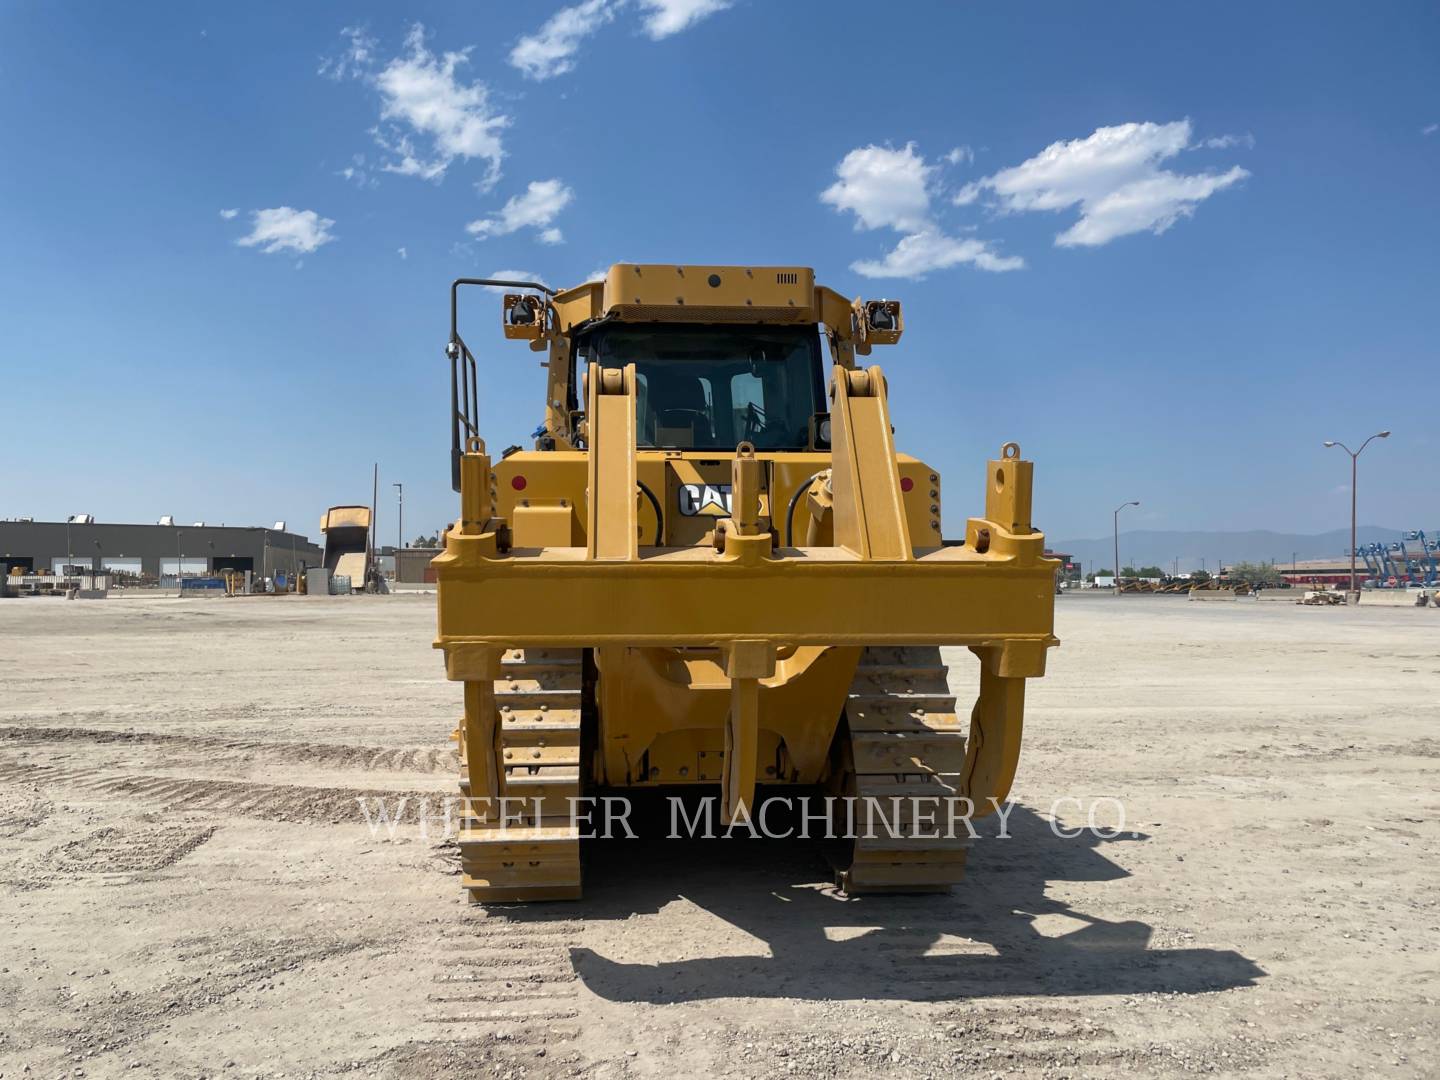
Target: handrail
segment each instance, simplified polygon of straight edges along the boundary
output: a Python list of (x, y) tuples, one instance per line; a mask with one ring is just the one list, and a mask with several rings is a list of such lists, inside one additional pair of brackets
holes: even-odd
[(450, 286), (450, 338), (445, 351), (451, 362), (452, 489), (460, 492), (461, 459), (467, 439), (478, 436), (478, 393), (476, 363), (474, 356), (458, 333), (458, 290), (462, 285), (507, 287), (536, 290), (553, 297), (557, 292), (542, 283), (502, 279), (456, 278)]
[(461, 285), (486, 286), (493, 286), (530, 289), (542, 292), (551, 297), (557, 295), (557, 291), (540, 282), (533, 282), (503, 279), (459, 278), (452, 281), (450, 292), (451, 302), (450, 307), (451, 319), (450, 328), (452, 341), (458, 340), (458, 290)]

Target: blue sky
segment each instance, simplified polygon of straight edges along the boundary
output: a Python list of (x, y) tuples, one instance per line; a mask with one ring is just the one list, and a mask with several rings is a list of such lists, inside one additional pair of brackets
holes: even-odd
[[(739, 0), (590, 0), (576, 5), (0, 3), (0, 382), (0, 516), (289, 522), (312, 534), (327, 504), (369, 500), (371, 461), (381, 462), (383, 539), (394, 535), (393, 481), (405, 483), (407, 539), (454, 516), (448, 477), (447, 283), (452, 277), (524, 269), (555, 285), (576, 284), (612, 261), (812, 264), (824, 282), (851, 295), (899, 297), (907, 305), (905, 342), (872, 358), (887, 367), (899, 445), (944, 471), (948, 534), (980, 508), (983, 461), (1011, 438), (1037, 463), (1036, 520), (1055, 538), (1105, 535), (1115, 503), (1138, 497), (1134, 528), (1324, 530), (1348, 523), (1348, 461), (1320, 443), (1394, 429), (1362, 458), (1362, 522), (1432, 528), (1440, 515), (1437, 253), (1440, 249), (1440, 10), (1432, 5), (917, 4), (904, 7)], [(492, 448), (523, 441), (539, 418), (544, 376), (530, 352), (499, 337), (498, 298), (473, 299), (464, 326), (486, 369), (481, 422)]]

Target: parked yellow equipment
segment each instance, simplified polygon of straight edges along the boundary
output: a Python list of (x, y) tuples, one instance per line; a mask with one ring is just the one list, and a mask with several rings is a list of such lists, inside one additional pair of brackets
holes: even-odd
[(358, 591), (366, 586), (372, 558), (370, 536), (372, 512), (369, 506), (347, 505), (330, 507), (321, 519), (320, 528), (325, 538), (323, 564), (331, 579), (346, 577), (350, 579), (351, 587)]
[[(480, 902), (579, 897), (581, 836), (573, 801), (597, 792), (718, 788), (723, 822), (749, 819), (758, 786), (826, 792), (862, 810), (836, 874), (846, 892), (946, 890), (963, 875), (966, 838), (900, 812), (882, 828), (865, 829), (873, 808), (968, 800), (978, 818), (1006, 796), (1018, 764), (1025, 680), (1042, 675), (1053, 636), (1054, 568), (1031, 521), (1032, 466), (1011, 442), (987, 465), (984, 515), (969, 519), (963, 542), (941, 543), (940, 478), (926, 463), (895, 451), (883, 371), (855, 360), (902, 337), (898, 301), (850, 301), (816, 283), (809, 268), (615, 265), (602, 280), (556, 293), (537, 283), (460, 279), (451, 288), (453, 475), (461, 510), (436, 560), (439, 635), (450, 679), (464, 682), (464, 714), (457, 731), (468, 814), (459, 839), (465, 888)], [(457, 330), (458, 291), (465, 285), (529, 289), (503, 297), (503, 332), (547, 356), (546, 414), (533, 450), (513, 449), (494, 461), (478, 435), (476, 360)], [(939, 646), (966, 646), (980, 659), (980, 687), (967, 730), (958, 721)]]

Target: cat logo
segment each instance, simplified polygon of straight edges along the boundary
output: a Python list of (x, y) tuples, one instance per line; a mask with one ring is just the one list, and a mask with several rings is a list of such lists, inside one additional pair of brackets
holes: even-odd
[(727, 517), (731, 511), (731, 486), (727, 484), (723, 485), (697, 484), (682, 484), (679, 489), (679, 509), (683, 516), (704, 516)]

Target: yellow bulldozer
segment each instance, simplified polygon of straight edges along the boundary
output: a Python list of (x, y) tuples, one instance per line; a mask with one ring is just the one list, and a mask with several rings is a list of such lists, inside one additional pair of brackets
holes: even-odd
[[(595, 796), (682, 795), (712, 800), (723, 823), (752, 822), (760, 792), (819, 792), (835, 823), (837, 884), (848, 893), (945, 891), (962, 878), (969, 831), (954, 824), (993, 811), (1010, 789), (1020, 749), (1025, 679), (1042, 676), (1053, 637), (1054, 562), (1031, 523), (1032, 466), (1011, 442), (987, 465), (983, 514), (969, 519), (963, 540), (942, 540), (940, 476), (923, 461), (895, 451), (885, 374), (856, 360), (902, 338), (902, 308), (896, 300), (850, 300), (816, 283), (809, 268), (614, 264), (602, 280), (557, 292), (540, 283), (464, 278), (451, 284), (452, 478), (461, 510), (433, 564), (438, 585), (438, 640), (449, 679), (463, 683), (464, 713), (457, 730), (464, 812), (459, 840), (464, 886), (476, 902), (579, 898), (582, 842)], [(461, 288), (503, 289), (502, 331), (546, 356), (545, 415), (532, 448), (491, 457), (477, 427), (480, 372), (457, 324)], [(967, 646), (980, 662), (978, 698), (962, 727), (939, 647)]]

